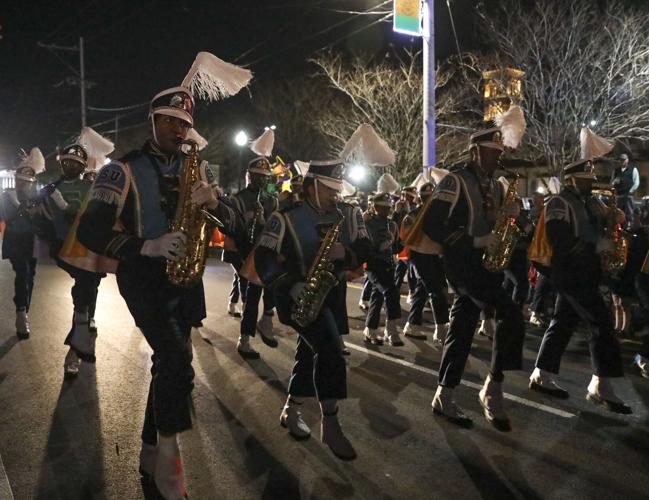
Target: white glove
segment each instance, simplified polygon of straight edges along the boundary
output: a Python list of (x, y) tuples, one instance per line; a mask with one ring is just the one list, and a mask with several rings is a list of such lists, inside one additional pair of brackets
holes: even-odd
[(198, 180), (192, 185), (191, 202), (198, 205), (203, 205), (210, 209), (215, 209), (218, 205), (219, 201), (218, 198), (220, 193), (216, 187), (211, 186), (205, 182)]
[(609, 238), (600, 238), (597, 242), (596, 247), (596, 251), (598, 254), (604, 252), (609, 252), (614, 250), (614, 246), (613, 241)]
[(173, 261), (177, 261), (185, 255), (185, 246), (187, 238), (183, 232), (166, 233), (158, 238), (146, 240), (143, 245), (140, 252), (141, 255), (151, 257), (163, 257)]
[(297, 301), (298, 298), (306, 287), (307, 286), (305, 282), (296, 282), (291, 288), (289, 292), (289, 294), (294, 301)]
[(63, 197), (61, 193), (57, 188), (50, 196), (52, 200), (60, 210), (65, 210), (68, 206), (68, 204)]
[(327, 256), (329, 260), (334, 261), (339, 261), (344, 260), (345, 256), (345, 247), (341, 243), (337, 242), (332, 245), (332, 246)]
[(498, 243), (498, 237), (492, 233), (489, 233), (483, 236), (473, 238), (473, 248), (485, 248), (490, 251), (494, 249)]

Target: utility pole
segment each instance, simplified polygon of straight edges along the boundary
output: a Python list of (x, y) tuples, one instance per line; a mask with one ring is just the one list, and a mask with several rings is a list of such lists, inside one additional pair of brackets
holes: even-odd
[(424, 78), (423, 101), (423, 160), (424, 174), (427, 167), (435, 166), (436, 160), (436, 129), (435, 106), (435, 51), (434, 28), (434, 0), (423, 0), (423, 64)]
[(80, 87), (81, 109), (81, 120), (82, 128), (86, 126), (86, 92), (85, 71), (84, 52), (84, 48), (83, 37), (80, 35), (79, 40), (80, 72)]
[[(50, 51), (60, 59), (79, 79), (78, 83), (80, 87), (80, 101), (81, 121), (82, 127), (85, 127), (87, 122), (86, 117), (87, 108), (86, 103), (86, 90), (88, 86), (88, 83), (85, 78), (85, 69), (84, 46), (83, 37), (79, 37), (79, 42), (78, 46), (61, 46), (54, 44), (44, 44), (40, 41), (37, 45)], [(79, 52), (79, 70), (72, 66), (55, 53), (55, 51)]]

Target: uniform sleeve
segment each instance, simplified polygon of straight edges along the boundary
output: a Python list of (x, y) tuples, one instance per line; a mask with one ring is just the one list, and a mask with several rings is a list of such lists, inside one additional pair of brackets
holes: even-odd
[(117, 163), (112, 163), (102, 168), (90, 192), (88, 205), (81, 217), (77, 232), (77, 238), (85, 246), (92, 251), (119, 260), (130, 260), (138, 257), (143, 244), (145, 240), (127, 232), (115, 230), (114, 227), (119, 218), (125, 200), (129, 194), (130, 180), (128, 173), (122, 165)]
[(546, 229), (548, 239), (553, 251), (553, 262), (561, 264), (571, 262), (578, 254), (584, 250), (587, 243), (575, 237), (572, 229), (569, 208), (568, 204), (559, 197), (552, 197), (545, 207)]
[(435, 189), (432, 195), (432, 199), (425, 215), (422, 228), (427, 237), (439, 245), (443, 245), (447, 237), (447, 221), (453, 208), (457, 203), (460, 193), (460, 185), (456, 176), (452, 174), (447, 174), (440, 182)]
[(278, 254), (281, 252), (282, 246), (284, 241), (286, 228), (286, 222), (283, 215), (277, 211), (272, 213), (267, 223), (266, 224), (258, 242), (258, 247), (264, 247)]
[(255, 267), (258, 275), (264, 286), (274, 289), (289, 289), (292, 284), (302, 279), (300, 272), (300, 266), (295, 264), (297, 258), (293, 248), (292, 238), (286, 236), (286, 222), (284, 216), (279, 212), (274, 212), (268, 221), (254, 251)]
[(209, 212), (223, 224), (223, 227), (218, 229), (225, 235), (232, 237), (239, 233), (242, 229), (243, 221), (237, 210), (233, 208), (228, 204), (222, 200), (221, 200), (215, 209), (210, 209)]

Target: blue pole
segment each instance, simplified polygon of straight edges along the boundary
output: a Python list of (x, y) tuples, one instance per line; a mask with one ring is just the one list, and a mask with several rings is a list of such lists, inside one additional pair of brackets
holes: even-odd
[(434, 23), (434, 0), (423, 0), (423, 59), (424, 63), (423, 114), (423, 168), (427, 167), (434, 166), (436, 162), (435, 97), (435, 56)]

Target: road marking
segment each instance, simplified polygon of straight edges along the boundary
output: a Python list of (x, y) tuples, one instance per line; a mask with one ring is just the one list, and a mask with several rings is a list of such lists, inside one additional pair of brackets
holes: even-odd
[[(375, 357), (381, 359), (425, 373), (437, 377), (439, 376), (439, 372), (429, 368), (424, 367), (402, 359), (395, 358), (391, 356), (372, 350), (350, 343), (346, 343), (346, 347)], [(533, 408), (564, 418), (572, 418), (578, 415), (555, 408), (507, 393), (504, 393), (504, 398), (518, 403)], [(462, 380), (461, 384), (468, 387), (479, 390), (483, 387), (473, 382)]]
[(1, 456), (0, 457), (0, 500), (14, 500), (14, 498), (10, 485), (8, 478), (5, 471)]

